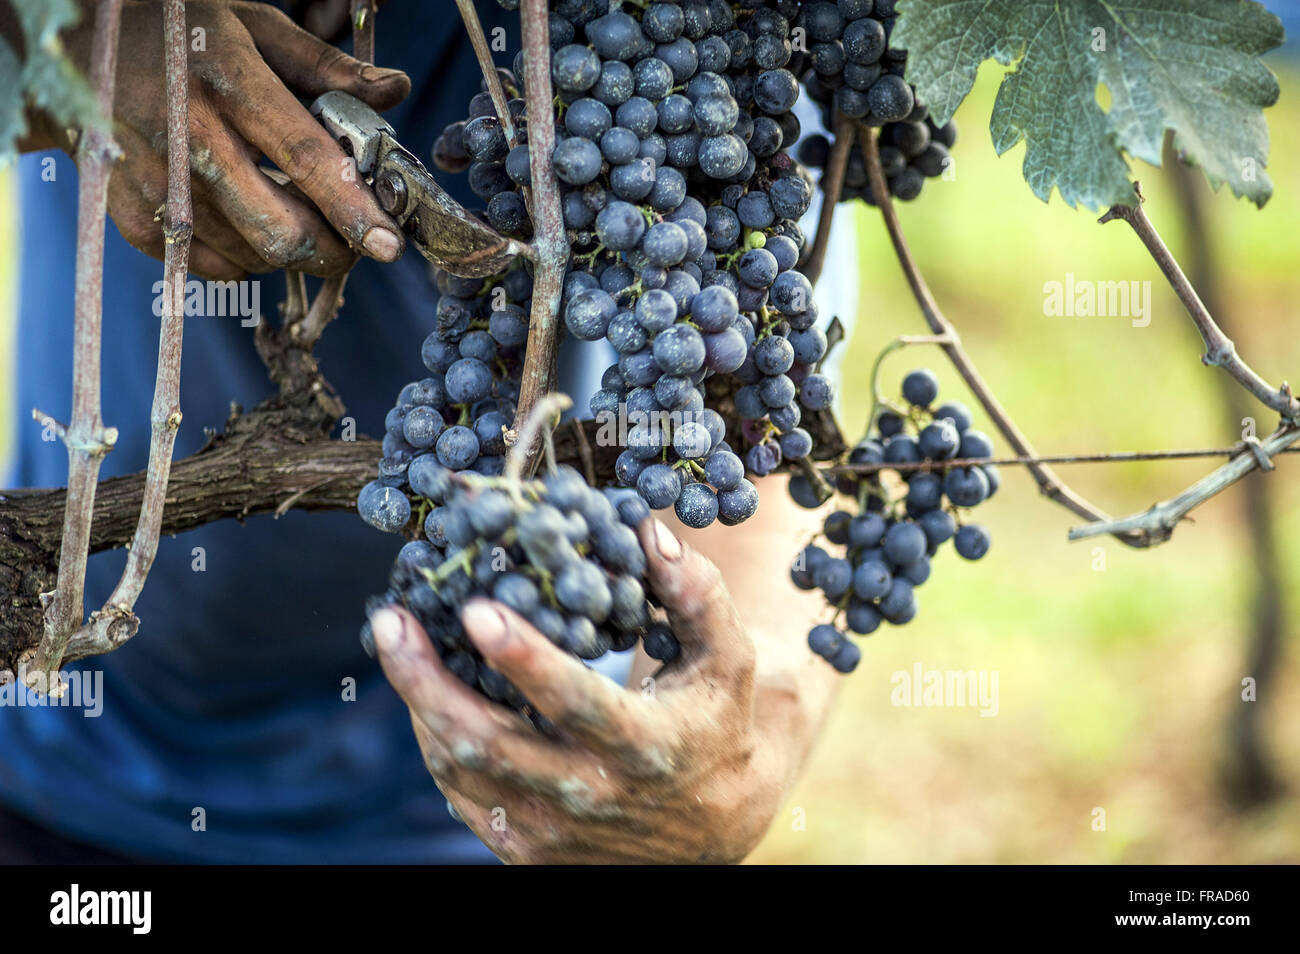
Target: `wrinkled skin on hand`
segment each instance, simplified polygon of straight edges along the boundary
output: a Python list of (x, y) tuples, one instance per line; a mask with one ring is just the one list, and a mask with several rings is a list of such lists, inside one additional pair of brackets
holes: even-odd
[[(349, 176), (347, 156), (300, 102), (332, 89), (344, 89), (379, 110), (391, 107), (407, 96), (411, 84), (404, 73), (363, 64), (301, 29), (278, 10), (264, 3), (191, 0), (185, 4), (189, 35), (190, 127), (194, 238), (190, 255), (191, 271), (203, 277), (230, 281), (249, 273), (288, 267), (318, 276), (340, 275), (353, 265), (357, 251), (386, 262), (396, 259), (405, 247), (398, 225), (382, 211), (358, 174)], [(134, 246), (156, 258), (163, 258), (164, 240), (158, 213), (166, 200), (166, 104), (161, 3), (127, 0), (123, 10), (114, 104), (114, 135), (125, 156), (112, 169), (107, 209), (122, 235)], [(89, 62), (93, 28), (93, 5), (84, 1), (82, 22), (63, 39), (73, 60), (84, 70)], [(37, 117), (34, 124), (39, 133), (22, 144), (25, 149), (72, 145), (66, 131), (51, 129)], [(283, 187), (257, 168), (263, 154), (292, 181)]]
[(642, 691), (626, 690), (563, 652), (514, 613), (494, 601), (474, 600), (464, 608), (463, 623), (486, 661), (507, 676), (561, 730), (559, 740), (544, 737), (510, 712), (469, 689), (441, 664), (432, 645), (414, 618), (399, 610), (383, 610), (370, 618), (386, 676), (409, 706), (415, 733), (428, 768), (458, 814), (501, 859), (517, 863), (628, 862), (739, 862), (758, 843), (778, 808), (787, 767), (774, 741), (759, 731), (755, 717), (755, 651), (714, 564), (681, 543), (657, 520), (647, 520), (638, 531), (647, 555), (649, 580), (682, 644), (681, 656), (658, 672)]

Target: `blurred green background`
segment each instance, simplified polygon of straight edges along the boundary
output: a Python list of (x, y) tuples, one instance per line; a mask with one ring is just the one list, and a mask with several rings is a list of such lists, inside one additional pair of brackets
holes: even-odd
[[(1275, 515), (1283, 591), (1289, 596), (1300, 582), (1300, 459), (1286, 457), (1272, 475), (1256, 475), (1202, 508), (1161, 548), (1135, 552), (1108, 538), (1070, 544), (1065, 532), (1079, 520), (1041, 497), (1025, 472), (1005, 467), (1003, 489), (978, 517), (993, 531), (994, 549), (981, 563), (966, 564), (946, 549), (919, 598), (923, 609), (911, 625), (871, 636), (799, 785), (752, 860), (764, 862), (1300, 862), (1300, 686), (1292, 641), (1294, 604), (1283, 622), (1284, 654), (1275, 679), (1253, 704), (1240, 699), (1257, 605), (1244, 506), (1267, 483)], [(921, 199), (899, 210), (916, 257), (987, 381), (1042, 453), (1225, 446), (1238, 440), (1216, 372), (1199, 364), (1199, 340), (1181, 307), (1127, 226), (1034, 198), (1020, 174), (1023, 146), (997, 160), (986, 126), (1001, 69), (988, 64), (961, 112), (954, 181), (929, 181)], [(1285, 70), (1281, 103), (1268, 111), (1275, 196), (1262, 211), (1197, 181), (1212, 226), (1204, 232), (1217, 264), (1225, 320), (1245, 357), (1270, 381), (1300, 376), (1296, 307), (1300, 267), (1300, 113), (1287, 93), (1300, 88), (1300, 73)], [(898, 334), (925, 332), (874, 209), (855, 208), (861, 239), (862, 312), (848, 349), (843, 423), (850, 436), (859, 433), (870, 401), (864, 373), (881, 347)], [(1215, 466), (1205, 461), (1063, 466), (1059, 474), (1105, 510), (1125, 515), (1173, 494)], [(1151, 280), (1154, 315), (1148, 328), (1133, 328), (1126, 319), (1044, 317), (1043, 284), (1071, 273), (1086, 280)], [(976, 708), (893, 707), (891, 674), (919, 664), (927, 670), (997, 670), (999, 714), (983, 719)], [(1240, 752), (1228, 729), (1244, 705), (1259, 706), (1268, 768), (1281, 786), (1274, 797), (1245, 808), (1227, 796)], [(1138, 165), (1151, 216), (1178, 257), (1189, 247), (1179, 197), (1168, 173)], [(0, 220), (0, 383), (10, 380), (15, 222)], [(939, 372), (945, 395), (975, 404), (935, 348), (913, 348), (888, 357), (883, 381), (893, 391), (906, 370), (924, 365)], [(0, 217), (13, 217), (12, 182), (0, 172)], [(0, 420), (12, 420), (9, 389), (0, 386)], [(1270, 430), (1270, 417), (1257, 407), (1259, 432)], [(1093, 830), (1098, 807), (1105, 811), (1105, 831)], [(0, 428), (0, 460), (13, 437)]]
[[(1275, 681), (1253, 704), (1240, 701), (1253, 622), (1255, 576), (1244, 514), (1247, 495), (1270, 485), (1285, 594), (1300, 588), (1300, 459), (1291, 456), (1270, 475), (1254, 475), (1201, 508), (1161, 547), (1137, 552), (1107, 537), (1069, 544), (1065, 532), (1081, 520), (1042, 497), (1025, 470), (1004, 467), (1001, 493), (976, 513), (993, 534), (994, 548), (980, 563), (967, 564), (946, 548), (918, 596), (922, 611), (903, 630), (884, 627), (863, 643), (863, 664), (850, 676), (802, 781), (753, 859), (762, 862), (1300, 862), (1300, 688), (1294, 648), (1294, 600), (1282, 628), (1284, 655)], [(1129, 226), (1035, 198), (1022, 178), (1023, 145), (998, 159), (991, 144), (987, 121), (1003, 68), (988, 63), (960, 112), (954, 181), (929, 180), (919, 201), (900, 205), (900, 217), (920, 267), (985, 379), (1042, 454), (1232, 445), (1241, 436), (1226, 408), (1218, 371), (1200, 365), (1200, 338)], [(1275, 195), (1262, 211), (1194, 179), (1212, 226), (1203, 232), (1216, 260), (1224, 315), (1241, 352), (1268, 381), (1300, 380), (1300, 242), (1300, 113), (1293, 98), (1300, 74), (1281, 72), (1282, 100), (1268, 111)], [(859, 208), (862, 312), (846, 353), (842, 424), (852, 437), (861, 433), (870, 399), (866, 372), (879, 349), (896, 335), (926, 333), (875, 209)], [(1121, 516), (1173, 495), (1217, 465), (1201, 461), (1060, 466), (1057, 473), (1102, 509)], [(1042, 286), (1069, 273), (1079, 280), (1151, 280), (1153, 317), (1148, 328), (1134, 328), (1126, 319), (1046, 317)], [(999, 714), (982, 718), (977, 708), (908, 708), (891, 706), (893, 672), (924, 670), (997, 670)], [(1259, 706), (1270, 767), (1283, 787), (1276, 797), (1246, 810), (1227, 796), (1240, 753), (1228, 727), (1243, 705)], [(1180, 260), (1188, 247), (1179, 194), (1168, 172), (1135, 163), (1152, 219)], [(921, 365), (937, 370), (946, 395), (976, 404), (937, 348), (916, 346), (888, 356), (881, 382), (895, 395), (905, 372)], [(1261, 435), (1277, 419), (1255, 405)], [(1092, 830), (1097, 807), (1105, 810), (1105, 831)]]

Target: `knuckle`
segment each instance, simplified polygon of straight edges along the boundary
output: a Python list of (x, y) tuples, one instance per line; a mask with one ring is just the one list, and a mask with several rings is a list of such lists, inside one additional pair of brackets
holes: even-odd
[(275, 160), (282, 170), (296, 183), (308, 182), (316, 179), (327, 165), (325, 151), (321, 141), (315, 137), (286, 137), (277, 144)]
[(647, 743), (623, 749), (622, 756), (628, 774), (648, 781), (661, 781), (672, 777), (674, 768), (674, 754), (671, 749), (654, 743)]
[(449, 745), (451, 757), (455, 764), (463, 769), (471, 771), (481, 771), (495, 763), (489, 754), (489, 748), (482, 741), (474, 739), (463, 733), (458, 733), (450, 741)]
[(268, 229), (259, 240), (257, 250), (263, 260), (278, 268), (289, 267), (308, 260), (315, 254), (316, 246), (315, 239), (304, 230), (295, 226)]

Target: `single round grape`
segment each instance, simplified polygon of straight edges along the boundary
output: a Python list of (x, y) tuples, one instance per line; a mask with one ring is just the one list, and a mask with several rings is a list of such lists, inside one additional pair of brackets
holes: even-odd
[(552, 80), (560, 90), (572, 93), (581, 93), (593, 86), (599, 78), (601, 70), (600, 59), (596, 52), (584, 46), (571, 44), (561, 48), (553, 53), (551, 62)]
[(789, 334), (788, 339), (794, 351), (795, 360), (802, 364), (811, 365), (821, 360), (827, 352), (828, 341), (824, 332), (817, 328), (810, 328), (802, 331), (793, 331)]
[(808, 641), (810, 648), (818, 655), (829, 660), (846, 644), (846, 638), (834, 627), (827, 624), (821, 624), (811, 628)]
[(585, 138), (574, 137), (562, 141), (556, 146), (552, 155), (552, 162), (557, 176), (563, 181), (572, 185), (582, 185), (595, 179), (600, 173), (602, 158), (599, 146)]
[(915, 104), (914, 94), (910, 86), (902, 77), (887, 73), (873, 84), (867, 94), (871, 114), (876, 121), (883, 123), (900, 121), (906, 118), (912, 110)]
[(833, 400), (833, 389), (828, 378), (815, 373), (807, 376), (799, 387), (799, 398), (804, 407), (810, 410), (823, 410), (830, 407)]
[(631, 68), (625, 63), (615, 60), (608, 60), (602, 63), (600, 77), (589, 91), (589, 95), (612, 109), (627, 101), (634, 93), (634, 81)]
[(960, 442), (957, 430), (949, 420), (936, 418), (936, 422), (929, 424), (920, 431), (917, 440), (918, 446), (925, 457), (932, 460), (946, 460), (956, 455)]
[[(780, 408), (789, 404), (796, 397), (796, 386), (789, 376), (784, 374), (778, 374), (772, 376), (764, 377), (759, 386), (759, 394), (768, 408)], [(809, 406), (805, 400), (805, 406)]]
[(703, 338), (705, 349), (705, 365), (709, 370), (720, 373), (731, 373), (738, 369), (745, 361), (748, 351), (748, 345), (743, 335), (734, 328), (729, 327), (720, 332), (705, 334)]
[(916, 440), (906, 434), (899, 434), (889, 440), (885, 446), (883, 458), (887, 463), (906, 463), (919, 462), (923, 457)]
[(448, 399), (454, 404), (473, 404), (489, 396), (492, 388), (492, 373), (487, 364), (477, 358), (462, 358), (451, 365), (446, 373), (445, 384)]
[(684, 486), (675, 504), (675, 513), (679, 520), (687, 526), (697, 529), (701, 529), (713, 523), (719, 512), (719, 504), (716, 492), (704, 483), (692, 483)]
[(634, 205), (624, 201), (611, 201), (598, 214), (595, 218), (596, 233), (601, 243), (611, 250), (628, 250), (636, 247), (645, 233), (646, 225), (645, 219)]
[(610, 173), (611, 188), (618, 198), (630, 202), (638, 202), (648, 196), (655, 186), (656, 170), (654, 161), (647, 158), (638, 158), (613, 168)]
[(936, 420), (947, 418), (951, 420), (959, 433), (967, 430), (972, 426), (973, 417), (968, 407), (961, 402), (949, 401), (937, 408), (933, 413)]
[(948, 471), (944, 478), (943, 485), (944, 492), (952, 503), (958, 507), (974, 507), (988, 497), (989, 486), (987, 477), (979, 467), (957, 467)]
[(660, 463), (651, 465), (645, 468), (636, 479), (637, 492), (651, 509), (662, 509), (674, 505), (681, 492), (682, 488), (680, 474), (669, 465)]
[(939, 383), (935, 374), (927, 369), (918, 369), (909, 373), (904, 379), (902, 385), (902, 392), (905, 399), (915, 406), (928, 407), (937, 397), (939, 389)]
[(990, 546), (990, 537), (988, 531), (982, 526), (975, 524), (967, 524), (957, 530), (954, 539), (954, 546), (959, 556), (971, 561), (980, 559), (987, 553)]
[(428, 406), (417, 405), (412, 407), (403, 420), (402, 430), (405, 440), (413, 446), (422, 449), (432, 447), (446, 424), (438, 411)]
[(589, 289), (578, 294), (569, 300), (565, 310), (564, 318), (567, 329), (577, 338), (584, 341), (595, 341), (605, 337), (610, 322), (618, 311), (617, 304), (609, 294), (599, 289)]
[(677, 224), (665, 221), (654, 224), (647, 231), (642, 242), (642, 250), (651, 264), (666, 268), (679, 264), (685, 257), (689, 245), (685, 232)]
[(756, 289), (767, 289), (778, 276), (778, 267), (775, 257), (764, 248), (754, 248), (746, 252), (739, 261), (738, 268), (739, 277), (744, 284)]
[(778, 335), (770, 335), (756, 343), (753, 354), (756, 366), (764, 375), (776, 375), (783, 374), (790, 370), (794, 361), (794, 349), (787, 339)]
[(788, 433), (782, 434), (778, 441), (784, 458), (796, 460), (801, 459), (809, 455), (813, 448), (813, 441), (811, 435), (805, 430), (801, 428), (795, 428)]
[(653, 342), (653, 351), (655, 360), (664, 372), (670, 374), (692, 374), (702, 366), (705, 358), (705, 345), (699, 332), (688, 325), (675, 325), (657, 334)]
[(966, 430), (961, 436), (959, 447), (957, 451), (957, 456), (962, 459), (971, 459), (990, 458), (993, 454), (993, 447), (991, 439), (983, 432), (976, 430)]
[(613, 117), (608, 107), (597, 99), (586, 97), (578, 100), (571, 104), (565, 112), (564, 119), (565, 128), (571, 136), (594, 141), (598, 141), (613, 125)]
[(442, 465), (453, 470), (464, 470), (469, 468), (477, 458), (479, 453), (479, 443), (474, 431), (464, 425), (454, 425), (444, 430), (435, 445), (437, 458)]
[(382, 531), (395, 533), (400, 531), (410, 519), (411, 511), (410, 502), (406, 495), (396, 488), (386, 486), (378, 481), (372, 481), (364, 486), (358, 495), (357, 508), (362, 518), (370, 525)]
[(762, 72), (756, 77), (753, 87), (754, 102), (760, 109), (770, 114), (778, 114), (785, 113), (793, 107), (798, 97), (798, 85), (793, 75), (785, 69), (773, 69)]
[(604, 132), (600, 139), (600, 148), (605, 159), (613, 165), (617, 165), (629, 162), (636, 158), (640, 147), (640, 141), (634, 132), (624, 127), (614, 126)]
[(737, 175), (745, 166), (749, 154), (744, 142), (731, 133), (715, 136), (706, 136), (700, 140), (697, 160), (701, 170), (714, 179), (725, 180)]
[(853, 632), (860, 635), (868, 635), (874, 632), (879, 626), (883, 618), (872, 603), (854, 599), (850, 603), (845, 615), (845, 622), (848, 628)]
[(730, 489), (720, 491), (718, 495), (719, 509), (719, 521), (729, 526), (738, 524), (746, 520), (756, 512), (759, 502), (759, 496), (757, 490), (749, 480), (742, 478), (736, 486)]

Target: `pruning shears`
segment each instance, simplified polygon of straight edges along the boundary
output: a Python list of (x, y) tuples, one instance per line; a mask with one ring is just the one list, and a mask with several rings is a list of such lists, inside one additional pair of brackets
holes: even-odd
[(473, 216), (437, 183), (419, 160), (397, 140), (393, 127), (368, 105), (346, 92), (335, 90), (321, 95), (308, 108), (354, 161), (358, 171), (373, 190), (381, 208), (400, 224), (407, 237), (428, 260), (450, 272), (466, 277), (483, 277), (501, 271), (512, 257), (527, 253), (526, 245), (500, 235)]

